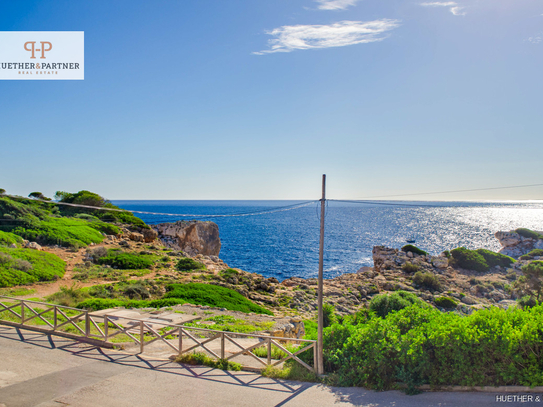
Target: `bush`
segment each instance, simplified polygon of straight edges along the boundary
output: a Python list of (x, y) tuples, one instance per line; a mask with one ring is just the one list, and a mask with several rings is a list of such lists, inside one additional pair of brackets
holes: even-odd
[(409, 262), (407, 262), (402, 265), (402, 271), (406, 272), (407, 273), (414, 273), (418, 271), (419, 271), (419, 266), (416, 265)]
[(270, 311), (254, 303), (235, 291), (224, 287), (201, 283), (190, 283), (186, 284), (174, 284), (167, 286), (168, 292), (164, 295), (163, 299), (181, 299), (185, 302), (196, 304), (207, 305), (245, 312), (253, 312), (261, 314), (266, 314), (273, 315)]
[(16, 285), (31, 284), (40, 281), (53, 281), (63, 276), (65, 272), (66, 263), (54, 254), (38, 251), (31, 249), (20, 249), (0, 247), (0, 287), (10, 287)]
[(99, 258), (98, 263), (104, 265), (109, 265), (115, 268), (120, 269), (129, 269), (133, 270), (142, 269), (148, 269), (152, 267), (153, 261), (147, 255), (143, 255), (132, 253), (123, 252), (116, 250), (109, 249), (107, 255), (103, 257)]
[(12, 233), (1, 231), (0, 232), (0, 245), (9, 246), (13, 244), (19, 245), (23, 243), (23, 239), (19, 236)]
[(543, 256), (543, 250), (541, 249), (533, 249), (528, 253), (519, 257), (522, 260), (530, 260), (534, 258), (535, 257), (539, 257)]
[(182, 258), (177, 262), (176, 268), (180, 271), (187, 271), (205, 269), (205, 265), (190, 258)]
[(442, 308), (449, 309), (454, 309), (457, 307), (458, 303), (454, 299), (449, 297), (442, 296), (440, 297), (435, 297), (434, 301), (436, 305)]
[(409, 244), (402, 247), (401, 250), (405, 252), (411, 252), (420, 255), (425, 255), (429, 254), (427, 252), (422, 250), (415, 246), (410, 244)]
[(324, 302), (323, 307), (323, 327), (331, 326), (333, 324), (337, 322), (337, 317), (335, 307), (332, 305)]
[(475, 311), (470, 316), (461, 316), (455, 313), (444, 313), (432, 308), (424, 308), (414, 305), (388, 315), (384, 318), (373, 318), (366, 323), (354, 326), (344, 326), (337, 324), (324, 330), (325, 364), (331, 368), (329, 377), (334, 384), (342, 386), (358, 386), (379, 390), (394, 389), (399, 381), (407, 385), (407, 392), (414, 393), (420, 385), (427, 384), (431, 386), (504, 386), (511, 385), (534, 386), (543, 385), (543, 330), (543, 306), (538, 305), (526, 310), (516, 309), (503, 310), (496, 307)]
[(224, 370), (241, 371), (242, 366), (240, 364), (224, 359), (220, 359), (216, 360), (212, 358), (206, 354), (202, 352), (195, 352), (193, 353), (186, 353), (178, 356), (174, 359), (178, 363), (193, 365), (201, 365)]
[(419, 286), (431, 290), (439, 290), (441, 285), (438, 277), (430, 272), (419, 272), (415, 273), (413, 278), (413, 282)]
[(497, 266), (504, 267), (504, 268), (509, 267), (512, 263), (516, 262), (516, 260), (508, 256), (488, 250), (480, 248), (475, 251), (482, 256), (485, 260), (489, 267), (490, 268)]
[(466, 269), (471, 270), (483, 272), (488, 271), (490, 267), (486, 260), (481, 254), (476, 251), (470, 250), (464, 247), (460, 247), (452, 250), (451, 252), (453, 259), (453, 265)]
[(369, 308), (379, 316), (384, 317), (393, 311), (398, 311), (414, 304), (418, 304), (423, 307), (424, 302), (415, 295), (405, 291), (397, 291), (390, 295), (384, 294), (375, 296), (370, 302)]
[(525, 238), (539, 239), (543, 239), (543, 235), (540, 234), (536, 232), (526, 228), (519, 228), (514, 231)]
[(136, 282), (127, 286), (123, 291), (123, 294), (130, 298), (131, 299), (147, 299), (150, 297), (150, 293), (148, 289), (140, 282)]

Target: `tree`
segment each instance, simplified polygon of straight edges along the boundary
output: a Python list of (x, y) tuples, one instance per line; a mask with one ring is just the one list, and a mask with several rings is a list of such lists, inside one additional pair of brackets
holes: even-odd
[(6, 192), (6, 190), (1, 188), (0, 189), (0, 195), (4, 195)]
[(31, 192), (29, 195), (30, 198), (44, 200), (51, 200), (51, 199), (46, 197), (40, 192)]
[(540, 303), (543, 299), (543, 261), (534, 261), (525, 265), (521, 268), (523, 275), (514, 284), (515, 291), (522, 296), (528, 296)]

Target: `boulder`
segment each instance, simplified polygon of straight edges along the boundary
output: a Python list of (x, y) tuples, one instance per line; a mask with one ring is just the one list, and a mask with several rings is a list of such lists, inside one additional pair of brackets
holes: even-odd
[(153, 242), (154, 240), (158, 238), (158, 232), (152, 229), (143, 229), (142, 232), (144, 242), (149, 243)]
[(440, 269), (444, 269), (448, 267), (449, 261), (447, 257), (443, 257), (439, 256), (440, 257), (432, 257), (431, 262), (434, 267)]
[(42, 250), (42, 248), (38, 243), (34, 242), (28, 242), (25, 247), (37, 250)]
[(143, 234), (135, 232), (131, 232), (128, 237), (129, 237), (129, 239), (133, 241), (142, 242), (144, 241), (144, 237)]
[(211, 256), (218, 256), (220, 251), (221, 245), (218, 226), (215, 222), (193, 221), (179, 221), (175, 223), (165, 223), (152, 226), (157, 233), (159, 239), (168, 247), (185, 252), (188, 256), (195, 256), (199, 254)]

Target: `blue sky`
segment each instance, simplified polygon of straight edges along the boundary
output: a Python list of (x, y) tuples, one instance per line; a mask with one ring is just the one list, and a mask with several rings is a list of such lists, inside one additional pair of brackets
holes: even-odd
[[(362, 198), (371, 196), (542, 183), (543, 2), (534, 0), (460, 0), (456, 1), (358, 0), (313, 0), (53, 1), (18, 1), (0, 2), (0, 31), (85, 31), (85, 81), (0, 81), (0, 186), (10, 193), (24, 195), (37, 190), (51, 196), (57, 190), (91, 190), (113, 199), (318, 199), (322, 172), (328, 175), (328, 193), (330, 198)], [(426, 199), (543, 199), (543, 187), (430, 196)]]

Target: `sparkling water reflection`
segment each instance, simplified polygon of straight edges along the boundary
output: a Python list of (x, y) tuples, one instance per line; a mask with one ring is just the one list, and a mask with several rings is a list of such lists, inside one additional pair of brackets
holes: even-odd
[[(404, 202), (412, 207), (368, 205), (329, 202), (326, 214), (325, 263), (326, 277), (330, 278), (344, 273), (355, 272), (362, 266), (372, 266), (372, 246), (381, 245), (398, 248), (406, 244), (406, 240), (412, 237), (416, 239), (415, 245), (433, 254), (438, 254), (445, 250), (461, 246), (499, 250), (500, 246), (493, 234), (499, 230), (508, 230), (524, 227), (537, 230), (543, 230), (543, 201), (526, 203), (505, 202)], [(219, 224), (222, 246), (220, 257), (231, 266), (277, 278), (281, 280), (292, 276), (313, 277), (317, 274), (318, 259), (319, 211), (316, 205), (286, 212), (246, 217), (216, 218), (210, 219)], [(293, 204), (297, 201), (115, 201), (114, 203), (129, 210), (175, 213), (208, 214), (227, 214), (268, 209), (272, 207)], [(147, 223), (172, 220), (163, 216), (140, 215)]]

